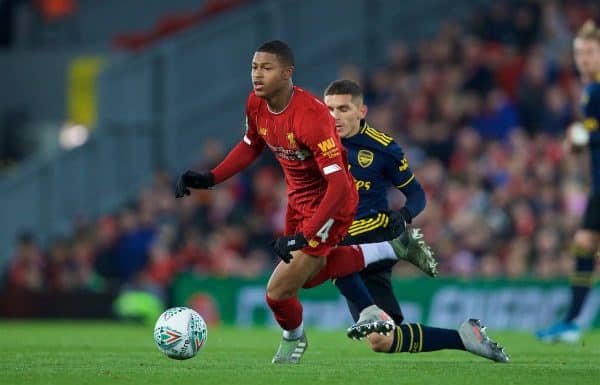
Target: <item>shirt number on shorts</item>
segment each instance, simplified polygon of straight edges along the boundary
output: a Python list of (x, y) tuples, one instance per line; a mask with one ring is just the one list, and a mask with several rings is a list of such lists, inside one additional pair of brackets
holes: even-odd
[(316, 234), (321, 240), (322, 243), (325, 243), (329, 235), (329, 232), (334, 223), (334, 219), (330, 218), (325, 222), (325, 223), (318, 231)]

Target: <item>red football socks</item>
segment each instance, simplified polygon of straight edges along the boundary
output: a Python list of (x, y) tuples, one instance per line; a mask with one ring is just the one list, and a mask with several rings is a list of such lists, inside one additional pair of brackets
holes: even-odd
[(282, 329), (290, 331), (299, 327), (302, 322), (302, 314), (303, 310), (297, 296), (288, 299), (280, 300), (271, 299), (267, 294), (266, 299), (267, 303), (271, 309), (277, 322), (278, 322)]

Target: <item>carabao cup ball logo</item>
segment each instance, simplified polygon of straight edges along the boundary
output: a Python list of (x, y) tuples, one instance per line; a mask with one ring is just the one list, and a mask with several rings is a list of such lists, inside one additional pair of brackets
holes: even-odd
[(183, 337), (181, 333), (177, 331), (167, 327), (159, 327), (155, 332), (155, 339), (157, 344), (161, 349), (165, 350), (170, 348), (178, 344)]
[(192, 338), (194, 351), (197, 352), (200, 350), (205, 343), (207, 338), (207, 328), (204, 320), (200, 317), (194, 314), (192, 317), (190, 327), (190, 334)]

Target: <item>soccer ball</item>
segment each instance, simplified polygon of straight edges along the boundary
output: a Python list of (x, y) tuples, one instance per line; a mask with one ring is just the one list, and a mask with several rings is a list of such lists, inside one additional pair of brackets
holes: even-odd
[(168, 309), (162, 313), (155, 324), (154, 333), (155, 342), (159, 350), (171, 358), (179, 360), (184, 360), (194, 357), (205, 344), (207, 337), (207, 327), (203, 318), (194, 310), (184, 307), (176, 307)]

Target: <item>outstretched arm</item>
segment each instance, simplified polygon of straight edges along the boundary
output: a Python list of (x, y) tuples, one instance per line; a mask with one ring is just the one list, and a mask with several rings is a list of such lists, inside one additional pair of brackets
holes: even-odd
[(245, 122), (245, 134), (242, 141), (237, 144), (229, 153), (224, 160), (211, 171), (214, 178), (215, 183), (220, 183), (243, 170), (253, 163), (263, 150), (265, 143), (258, 133), (254, 120), (250, 114), (247, 106)]
[(255, 144), (248, 144), (246, 135), (243, 141), (239, 142), (229, 153), (221, 163), (211, 170), (212, 175), (214, 176), (214, 183), (217, 184), (226, 180), (251, 165), (261, 153), (264, 147), (264, 142), (260, 142)]
[(176, 198), (180, 198), (191, 194), (188, 188), (201, 189), (208, 189), (238, 173), (250, 165), (260, 154), (264, 146), (264, 142), (257, 143), (257, 145), (248, 145), (245, 136), (243, 141), (239, 143), (232, 149), (222, 162), (209, 172), (203, 172), (199, 173), (191, 170), (189, 170), (179, 177), (176, 186)]
[(406, 222), (410, 223), (414, 217), (416, 217), (425, 208), (426, 202), (426, 196), (424, 191), (422, 187), (418, 181), (414, 177), (408, 184), (404, 186), (399, 188), (406, 197), (406, 201), (404, 207), (400, 211), (405, 217)]
[(406, 202), (404, 207), (398, 211), (391, 214), (389, 219), (402, 219), (407, 223), (411, 223), (412, 219), (422, 212), (426, 203), (426, 197), (421, 185), (416, 179), (401, 148), (393, 141), (386, 149), (387, 155), (390, 159), (386, 164), (384, 171), (386, 178), (400, 190), (406, 196)]
[(189, 170), (179, 177), (176, 185), (175, 192), (176, 198), (180, 198), (191, 194), (188, 188), (203, 189), (207, 189), (217, 184), (222, 182), (246, 168), (260, 155), (264, 147), (264, 141), (258, 134), (255, 126), (252, 120), (248, 118), (248, 113), (247, 111), (246, 124), (246, 132), (242, 141), (233, 148), (221, 163), (214, 168), (209, 172), (204, 172), (200, 173)]

